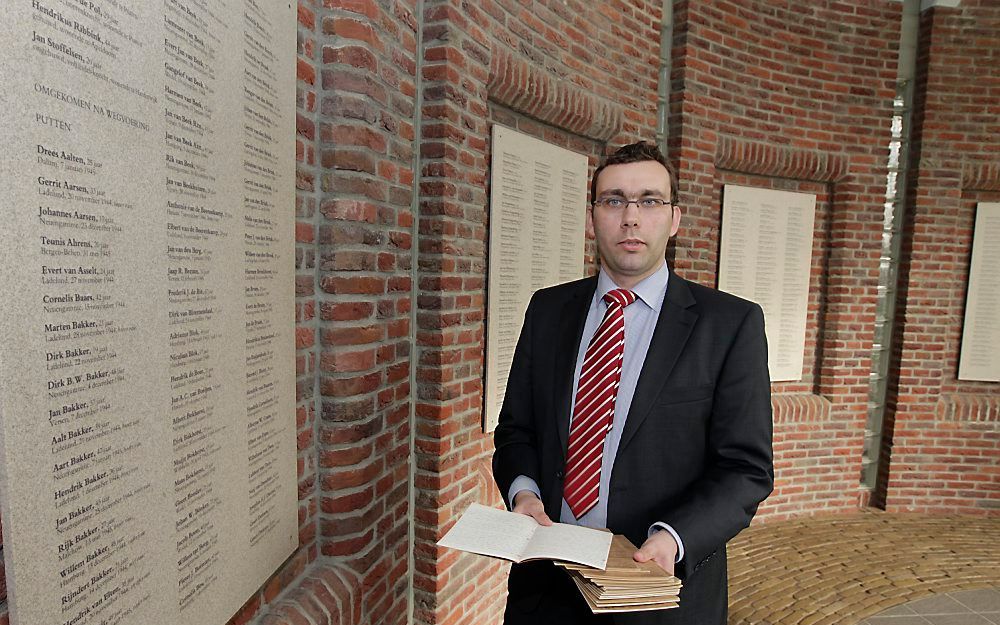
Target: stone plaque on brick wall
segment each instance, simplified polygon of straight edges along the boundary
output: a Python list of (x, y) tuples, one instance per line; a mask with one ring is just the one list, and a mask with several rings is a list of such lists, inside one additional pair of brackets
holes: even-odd
[(770, 379), (774, 382), (802, 379), (816, 195), (729, 185), (725, 185), (723, 205), (719, 275), (719, 289), (756, 302), (764, 310)]
[(526, 308), (532, 293), (541, 288), (583, 277), (588, 163), (587, 157), (503, 126), (493, 125), (492, 148), (486, 334), (485, 431), (491, 431), (495, 428), (504, 396), (510, 366)]
[(964, 380), (1000, 382), (1000, 312), (1000, 236), (1000, 203), (979, 203), (976, 216), (964, 320), (958, 378)]
[(167, 0), (160, 2), (35, 0), (6, 5), (0, 35), (2, 170), (4, 193), (2, 244), (4, 309), (0, 321), (0, 489), (11, 616), (15, 625), (224, 624), (297, 546), (294, 329), (294, 123), (296, 10), (289, 2)]

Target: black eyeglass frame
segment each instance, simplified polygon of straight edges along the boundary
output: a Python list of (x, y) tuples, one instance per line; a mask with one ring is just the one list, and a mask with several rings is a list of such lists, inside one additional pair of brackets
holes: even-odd
[[(625, 209), (631, 204), (635, 203), (638, 208), (676, 207), (677, 205), (671, 201), (660, 198), (644, 198), (630, 199), (618, 197), (610, 197), (606, 198), (601, 198), (592, 202), (591, 206), (601, 206), (607, 208), (620, 208)], [(618, 206), (611, 206), (608, 202), (623, 202)], [(643, 206), (642, 202), (648, 202), (652, 203), (651, 205)]]

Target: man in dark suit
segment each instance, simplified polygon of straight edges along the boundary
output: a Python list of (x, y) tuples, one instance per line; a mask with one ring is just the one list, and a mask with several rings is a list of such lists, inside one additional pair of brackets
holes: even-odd
[(758, 305), (677, 277), (665, 263), (665, 249), (681, 223), (676, 200), (676, 175), (656, 147), (642, 142), (620, 148), (595, 171), (586, 230), (595, 237), (600, 257), (599, 275), (541, 290), (532, 297), (515, 352), (495, 437), (494, 476), (508, 507), (547, 526), (552, 520), (609, 529), (641, 546), (633, 557), (638, 562), (654, 561), (683, 580), (679, 609), (594, 616), (567, 576), (548, 561), (512, 565), (505, 621), (508, 625), (597, 623), (725, 625), (727, 611), (726, 542), (748, 525), (759, 504), (772, 490), (771, 407), (763, 313)]

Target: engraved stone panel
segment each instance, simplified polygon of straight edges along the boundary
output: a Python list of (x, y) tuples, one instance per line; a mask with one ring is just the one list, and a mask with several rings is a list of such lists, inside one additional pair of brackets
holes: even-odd
[(764, 310), (770, 377), (772, 381), (801, 380), (803, 367), (810, 270), (816, 195), (729, 185), (725, 185), (722, 222), (719, 276), (719, 289), (756, 302)]
[(297, 546), (294, 350), (294, 148), (295, 8), (287, 3), (168, 0), (157, 2), (38, 0), (7, 5), (0, 31), (4, 204), (2, 288), (6, 298), (0, 324), (0, 476), (11, 613), (14, 625), (224, 623)]
[(977, 209), (965, 312), (958, 379), (965, 380), (1000, 382), (1000, 333), (1000, 273), (997, 269), (1000, 265), (1000, 203), (980, 203)]
[(491, 206), (486, 328), (487, 332), (485, 412), (485, 431), (491, 431), (495, 428), (504, 396), (509, 370), (524, 314), (531, 296), (537, 289), (583, 277), (588, 162), (587, 157), (499, 125), (494, 125), (492, 139)]

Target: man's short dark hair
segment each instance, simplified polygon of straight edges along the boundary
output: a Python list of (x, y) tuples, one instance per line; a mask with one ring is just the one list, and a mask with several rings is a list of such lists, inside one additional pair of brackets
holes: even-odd
[(606, 157), (593, 173), (591, 188), (591, 201), (597, 200), (596, 193), (598, 176), (606, 166), (647, 161), (654, 161), (660, 163), (668, 172), (670, 183), (670, 201), (676, 206), (678, 195), (678, 186), (677, 175), (674, 169), (655, 144), (644, 141), (640, 141), (622, 147)]

